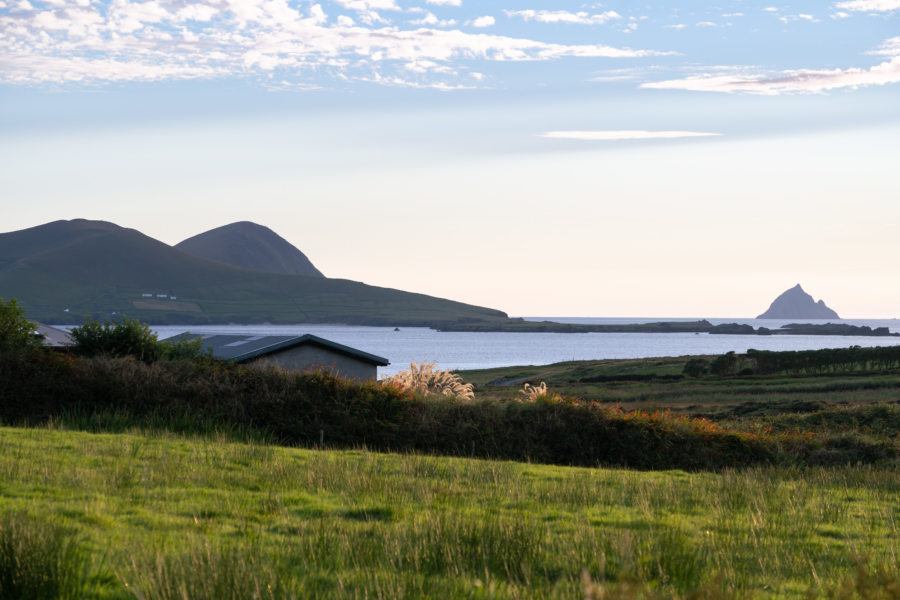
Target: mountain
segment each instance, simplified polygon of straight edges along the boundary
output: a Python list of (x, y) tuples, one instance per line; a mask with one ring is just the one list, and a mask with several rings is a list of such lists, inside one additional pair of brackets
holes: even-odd
[(175, 245), (175, 248), (194, 256), (227, 264), (238, 267), (262, 272), (323, 277), (323, 275), (303, 253), (269, 228), (251, 222), (243, 221), (216, 228), (189, 238)]
[(756, 318), (760, 319), (840, 319), (837, 313), (825, 305), (823, 300), (816, 301), (797, 284), (780, 295), (774, 300), (768, 310)]
[(0, 234), (0, 298), (16, 298), (31, 319), (49, 323), (80, 324), (86, 315), (99, 320), (118, 319), (122, 314), (156, 324), (177, 323), (330, 323), (425, 326), (507, 318), (503, 312), (429, 296), (339, 279), (253, 271), (193, 256), (136, 231), (107, 222), (78, 219), (70, 221), (58, 221), (24, 230)]

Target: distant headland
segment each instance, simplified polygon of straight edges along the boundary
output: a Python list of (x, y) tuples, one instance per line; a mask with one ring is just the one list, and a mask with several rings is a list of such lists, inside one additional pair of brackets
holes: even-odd
[(326, 278), (300, 250), (266, 227), (247, 222), (235, 223), (194, 236), (173, 247), (140, 232), (103, 221), (79, 219), (57, 221), (19, 231), (0, 233), (0, 298), (17, 299), (29, 319), (53, 324), (81, 324), (86, 316), (101, 321), (130, 318), (156, 324), (277, 324), (320, 323), (395, 326), (431, 326), (476, 321), (504, 321), (508, 316), (499, 310), (342, 279)]

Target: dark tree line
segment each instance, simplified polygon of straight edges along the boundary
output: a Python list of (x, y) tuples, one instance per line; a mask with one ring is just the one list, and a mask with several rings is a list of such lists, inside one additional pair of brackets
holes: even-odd
[(748, 350), (747, 357), (753, 361), (755, 373), (761, 374), (778, 373), (803, 374), (821, 374), (894, 369), (900, 368), (900, 346), (870, 347), (851, 346), (846, 348), (798, 351), (774, 351)]
[(746, 354), (737, 354), (732, 351), (710, 360), (698, 357), (692, 358), (686, 362), (683, 373), (690, 377), (701, 377), (706, 375), (725, 376), (781, 373), (803, 375), (833, 374), (900, 369), (900, 345), (883, 347), (867, 347), (853, 346), (846, 348), (798, 351), (769, 351), (749, 349)]

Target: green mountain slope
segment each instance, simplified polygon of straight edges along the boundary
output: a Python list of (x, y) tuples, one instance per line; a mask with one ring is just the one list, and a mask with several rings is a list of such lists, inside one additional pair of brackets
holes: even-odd
[(103, 320), (123, 314), (152, 323), (335, 323), (399, 325), (438, 325), (472, 321), (505, 319), (506, 315), (499, 311), (438, 298), (339, 279), (256, 272), (192, 256), (138, 232), (105, 222), (81, 220), (59, 221), (24, 230), (0, 234), (0, 298), (17, 298), (32, 320), (60, 323), (80, 323), (86, 315)]
[(244, 221), (227, 225), (196, 235), (175, 245), (176, 248), (191, 255), (247, 269), (264, 272), (323, 277), (323, 275), (302, 252), (268, 228), (251, 222)]

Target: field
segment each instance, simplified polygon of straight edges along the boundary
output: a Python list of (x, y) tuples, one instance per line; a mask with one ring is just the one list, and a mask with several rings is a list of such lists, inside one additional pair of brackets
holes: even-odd
[[(597, 361), (463, 373), (477, 388), (473, 401), (427, 394), (387, 384), (346, 382), (324, 372), (298, 373), (225, 364), (203, 359), (154, 360), (35, 351), (0, 354), (0, 513), (0, 598), (186, 599), (303, 598), (571, 598), (698, 599), (777, 598), (900, 599), (900, 373), (857, 360), (861, 370), (824, 374), (747, 374), (746, 357), (734, 358), (733, 375), (683, 376), (689, 358)], [(529, 400), (518, 392), (526, 381), (536, 386), (548, 382), (550, 393)]]
[[(29, 429), (0, 428), (0, 544), (37, 545), (44, 555), (63, 554), (76, 574), (75, 597), (106, 598), (365, 598), (468, 597), (513, 598), (653, 597), (759, 598), (854, 597), (859, 590), (886, 594), (900, 584), (896, 568), (900, 542), (900, 474), (895, 468), (855, 467), (821, 469), (758, 468), (717, 473), (654, 472), (556, 467), (523, 463), (347, 451), (303, 450), (161, 434), (92, 434), (47, 428)], [(0, 586), (12, 568), (0, 551)], [(61, 551), (74, 540), (87, 562), (78, 562), (79, 552)]]
[(686, 363), (691, 358), (714, 359), (708, 356), (562, 362), (543, 366), (522, 366), (460, 372), (463, 377), (476, 385), (481, 396), (502, 399), (514, 398), (525, 382), (536, 383), (545, 381), (550, 389), (563, 395), (606, 404), (616, 404), (624, 408), (650, 410), (660, 409), (720, 420), (733, 416), (759, 416), (813, 411), (831, 408), (887, 403), (900, 404), (900, 371), (854, 372), (843, 374), (793, 375), (780, 374), (759, 376), (690, 378), (681, 375)]

